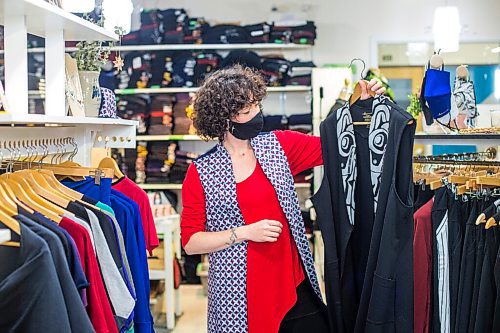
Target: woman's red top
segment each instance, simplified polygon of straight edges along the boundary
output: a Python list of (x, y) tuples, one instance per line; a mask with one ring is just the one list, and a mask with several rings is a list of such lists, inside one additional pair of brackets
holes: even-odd
[[(271, 219), (279, 221), (283, 224), (283, 232), (275, 243), (263, 243), (249, 242), (247, 256), (247, 296), (249, 333), (276, 333), (284, 316), (296, 302), (296, 287), (305, 279), (305, 274), (296, 245), (293, 239), (285, 216), (280, 206), (275, 190), (261, 168), (258, 162), (255, 169), (248, 178), (237, 184), (237, 198), (246, 225), (265, 219)], [(205, 204), (203, 190), (197, 170), (193, 163), (189, 168), (183, 186), (182, 194), (183, 206), (181, 224), (182, 244), (185, 245), (193, 234), (205, 230)], [(322, 164), (321, 144), (319, 138), (292, 131), (274, 131), (287, 157), (293, 175)]]

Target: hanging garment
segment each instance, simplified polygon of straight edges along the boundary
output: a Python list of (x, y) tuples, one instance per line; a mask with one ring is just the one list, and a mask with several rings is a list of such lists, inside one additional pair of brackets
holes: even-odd
[[(474, 332), (477, 310), (479, 299), (479, 293), (481, 277), (481, 274), (484, 256), (485, 242), (485, 231), (484, 227), (476, 226), (476, 253), (473, 279), (472, 288), (472, 294), (471, 309), (469, 315), (469, 332)], [(492, 201), (483, 198), (482, 204), (480, 208), (480, 212), (489, 211), (493, 203)]]
[(431, 215), (434, 201), (432, 199), (427, 201), (420, 209), (415, 212), (414, 217), (415, 226), (413, 244), (414, 304), (414, 333), (429, 333), (430, 324), (432, 279), (432, 224)]
[[(247, 241), (223, 250), (209, 254), (210, 268), (209, 273), (208, 332), (248, 332), (246, 283), (247, 277)], [(254, 138), (251, 142), (257, 160), (264, 173), (274, 187), (279, 202), (289, 224), (290, 230), (306, 273), (317, 297), (321, 301), (321, 295), (317, 280), (312, 257), (304, 230), (304, 226), (289, 164), (275, 133), (266, 133)], [(211, 151), (194, 161), (205, 193), (206, 203), (206, 230), (212, 232), (225, 230), (245, 224), (237, 199), (237, 185), (234, 178), (230, 156), (222, 145), (217, 145)]]
[(456, 332), (463, 333), (468, 332), (469, 322), (469, 315), (471, 311), (472, 295), (472, 289), (474, 278), (474, 272), (476, 253), (476, 230), (475, 221), (479, 213), (478, 208), (479, 204), (477, 199), (472, 200), (470, 214), (467, 220), (465, 229), (460, 271), (459, 285), (457, 301), (457, 310), (455, 322)]
[(146, 246), (151, 256), (154, 248), (158, 247), (159, 243), (150, 203), (147, 193), (131, 180), (125, 176), (112, 185), (112, 188), (128, 196), (132, 200), (138, 204), (140, 211), (145, 238)]
[[(411, 162), (415, 124), (407, 125), (413, 117), (383, 96), (378, 96), (372, 100), (358, 102), (372, 118), (369, 130), (362, 133), (353, 126), (353, 116), (347, 103), (322, 122), (321, 136), (325, 170), (322, 185), (313, 198), (325, 246), (325, 271), (326, 289), (329, 317), (334, 332), (411, 332), (413, 328), (413, 261), (412, 257), (413, 225), (412, 171)], [(360, 233), (371, 234), (370, 238), (362, 237), (358, 239), (370, 239), (366, 244), (356, 244), (352, 241), (354, 230), (362, 227), (366, 229)], [(369, 191), (362, 194), (372, 197), (371, 208), (365, 208), (356, 192), (371, 187)], [(362, 261), (356, 262), (353, 253), (364, 248), (368, 249), (365, 269), (361, 265)], [(355, 272), (365, 272), (361, 287), (352, 285), (357, 279)], [(362, 214), (373, 215), (372, 221), (357, 221)], [(359, 150), (364, 151), (363, 161), (359, 157)], [(356, 141), (361, 138), (363, 149)], [(362, 175), (363, 181), (358, 180), (356, 175)]]
[(111, 188), (111, 178), (101, 178), (100, 185), (96, 185), (92, 177), (85, 180), (76, 182), (64, 181), (65, 185), (107, 205), (111, 206), (116, 215), (116, 219), (124, 238), (126, 255), (129, 263), (137, 300), (134, 310), (134, 328), (136, 333), (145, 333), (154, 332), (152, 316), (149, 307), (149, 297), (150, 291), (145, 240), (142, 225), (140, 211), (138, 205), (126, 196), (119, 192)]
[(45, 241), (24, 225), (20, 224), (21, 248), (0, 246), (0, 305), (0, 332), (20, 332), (27, 333), (50, 332), (72, 332), (64, 302), (63, 295), (51, 254)]
[(62, 243), (53, 232), (32, 220), (22, 215), (19, 215), (14, 218), (26, 226), (33, 231), (47, 243), (51, 254), (63, 295), (64, 299), (62, 303), (65, 307), (71, 328), (71, 332), (77, 332), (88, 333), (95, 332), (81, 300), (77, 289), (71, 277), (64, 253)]
[(494, 275), (494, 268), (496, 260), (496, 256), (498, 249), (498, 239), (497, 228), (492, 228), (485, 231), (485, 242), (479, 290), (474, 332), (494, 332), (492, 329), (493, 325), (496, 296), (496, 289)]
[(446, 188), (441, 188), (435, 191), (434, 205), (432, 211), (433, 235), (433, 288), (434, 292), (433, 303), (433, 332), (450, 333), (450, 286), (449, 245), (449, 230), (448, 207), (448, 193)]
[(467, 117), (466, 125), (471, 128), (474, 128), (476, 124), (476, 119), (479, 115), (476, 105), (476, 99), (474, 86), (473, 82), (469, 80), (456, 77), (454, 87), (453, 96), (460, 114), (464, 114), (468, 116)]
[(459, 288), (460, 264), (462, 255), (463, 237), (463, 232), (461, 224), (462, 216), (462, 203), (454, 198), (454, 194), (449, 190), (448, 197), (448, 241), (449, 263), (450, 303), (450, 328), (451, 332), (456, 332), (455, 322), (456, 320), (458, 292)]

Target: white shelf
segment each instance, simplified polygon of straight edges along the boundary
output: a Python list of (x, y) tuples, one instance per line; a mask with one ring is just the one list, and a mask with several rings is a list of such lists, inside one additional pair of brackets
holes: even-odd
[(91, 40), (119, 40), (116, 34), (85, 20), (43, 0), (0, 0), (0, 5), (2, 9), (0, 12), (0, 25), (5, 25), (6, 15), (24, 16), (25, 18), (27, 32), (41, 37), (45, 37), (49, 30), (59, 29), (63, 30), (64, 39), (70, 41)]
[[(136, 136), (137, 141), (203, 141), (199, 136), (195, 135), (140, 135)], [(216, 139), (212, 140), (208, 142), (217, 141), (217, 139)]]
[(0, 244), (11, 240), (11, 231), (7, 229), (1, 229), (0, 232)]
[(65, 126), (72, 125), (108, 125), (131, 126), (136, 126), (138, 122), (130, 120), (108, 118), (86, 117), (58, 116), (50, 116), (34, 114), (30, 115), (14, 114), (5, 113), (0, 115), (0, 125), (13, 125), (17, 124), (21, 125), (25, 124), (58, 126), (57, 125)]
[(181, 190), (182, 188), (182, 184), (171, 184), (165, 183), (167, 184), (138, 184), (139, 187), (144, 190)]
[[(144, 190), (182, 190), (182, 184), (138, 184), (138, 186)], [(310, 188), (310, 184), (308, 183), (296, 183), (295, 186), (297, 188)]]
[[(195, 92), (199, 89), (197, 87), (193, 88), (184, 88), (148, 88), (136, 89), (132, 88), (128, 89), (115, 89), (115, 93), (118, 95), (124, 95), (147, 94), (157, 94), (180, 93), (184, 93)], [(291, 85), (290, 86), (274, 87), (268, 87), (267, 91), (271, 93), (274, 92), (307, 92), (311, 91), (311, 86)]]
[(313, 45), (291, 44), (263, 43), (262, 44), (256, 43), (253, 44), (245, 43), (243, 44), (175, 44), (153, 45), (124, 45), (111, 48), (111, 50), (124, 52), (129, 51), (146, 51), (181, 50), (242, 50), (240, 49), (249, 50), (299, 50), (310, 49)]

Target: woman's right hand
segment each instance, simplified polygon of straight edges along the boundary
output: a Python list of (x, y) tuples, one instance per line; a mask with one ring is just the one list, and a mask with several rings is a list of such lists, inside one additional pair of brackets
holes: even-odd
[(276, 242), (282, 231), (283, 225), (279, 222), (275, 220), (270, 220), (266, 219), (244, 226), (245, 238), (251, 241), (258, 242)]

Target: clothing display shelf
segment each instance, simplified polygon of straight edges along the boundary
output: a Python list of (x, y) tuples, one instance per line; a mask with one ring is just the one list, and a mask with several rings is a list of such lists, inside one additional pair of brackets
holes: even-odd
[[(196, 135), (139, 135), (136, 137), (137, 141), (203, 141), (203, 139)], [(214, 140), (209, 140), (212, 141), (217, 141), (217, 139), (212, 139)]]
[[(137, 122), (128, 120), (76, 117), (66, 116), (65, 75), (64, 67), (65, 41), (95, 40), (104, 41), (118, 41), (117, 35), (43, 0), (0, 0), (0, 25), (4, 26), (5, 95), (7, 103), (5, 107), (8, 113), (0, 113), (0, 123), (3, 140), (25, 140), (47, 138), (52, 138), (56, 135), (74, 138), (79, 148), (75, 161), (83, 165), (90, 165), (91, 149), (95, 147), (124, 148), (134, 148)], [(28, 91), (28, 52), (26, 42), (28, 33), (45, 38), (45, 89), (44, 93)], [(45, 97), (45, 115), (29, 115), (28, 100), (36, 96)]]
[(149, 272), (150, 280), (165, 280), (165, 294), (163, 298), (164, 304), (166, 319), (167, 329), (172, 330), (175, 326), (175, 317), (182, 315), (181, 300), (181, 295), (180, 290), (174, 288), (174, 272), (173, 268), (174, 252), (177, 259), (180, 259), (181, 253), (180, 220), (180, 216), (176, 214), (170, 216), (155, 218), (155, 223), (157, 231), (160, 237), (163, 236), (164, 248), (164, 270), (150, 270)]
[[(308, 50), (312, 48), (312, 45), (295, 44), (289, 43), (290, 44), (268, 43), (256, 43), (252, 44), (248, 43), (242, 43), (240, 44), (169, 44), (147, 45), (130, 45), (114, 46), (109, 49), (112, 51), (128, 52), (133, 51), (181, 51), (185, 50), (189, 51), (204, 50), (218, 50), (222, 51), (241, 50), (253, 50), (257, 51), (278, 50)], [(29, 53), (43, 53), (46, 48), (40, 47), (27, 49)], [(65, 52), (74, 52), (78, 49), (74, 47), (67, 47)]]
[[(182, 87), (178, 88), (146, 88), (138, 89), (140, 88), (120, 89), (115, 89), (115, 93), (118, 95), (148, 94), (165, 94), (184, 93), (195, 92), (199, 89), (196, 87)], [(293, 85), (289, 86), (273, 87), (267, 87), (267, 91), (271, 93), (278, 92), (278, 93), (295, 92), (307, 92), (311, 91), (311, 86)]]
[[(138, 186), (144, 190), (182, 190), (182, 184), (171, 184), (167, 183), (163, 184), (156, 184), (150, 183), (152, 184), (138, 184)], [(295, 183), (296, 190), (297, 189), (308, 189), (310, 188), (310, 184), (308, 183)]]

